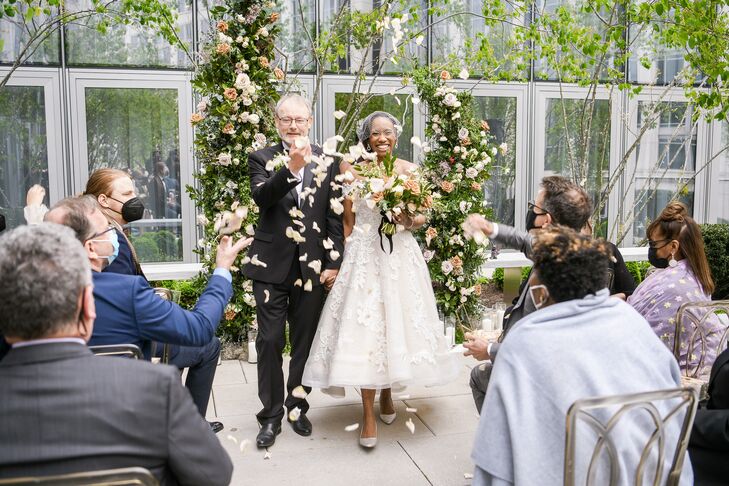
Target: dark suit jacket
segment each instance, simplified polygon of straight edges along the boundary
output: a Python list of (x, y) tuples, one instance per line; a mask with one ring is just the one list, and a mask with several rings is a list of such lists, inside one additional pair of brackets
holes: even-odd
[(232, 474), (232, 463), (208, 424), (201, 418), (187, 391), (181, 384), (178, 370), (172, 367), (125, 359), (96, 357), (83, 345), (76, 343), (50, 343), (12, 349), (0, 365), (0, 381), (3, 389), (0, 401), (0, 478), (28, 475), (47, 475), (136, 466), (146, 467), (165, 484), (198, 485), (228, 485)]
[(729, 484), (729, 348), (717, 356), (712, 368), (708, 390), (710, 397), (705, 407), (698, 410), (693, 427), (689, 445), (689, 452), (695, 478), (695, 485), (724, 485)]
[(178, 305), (157, 296), (143, 277), (108, 273), (93, 272), (94, 295), (97, 316), (89, 345), (117, 344), (130, 343), (142, 347), (148, 358), (150, 341), (189, 346), (201, 346), (207, 344), (214, 336), (228, 302), (232, 295), (232, 285), (223, 277), (212, 274), (206, 288), (191, 311), (185, 310)]
[[(286, 227), (299, 230), (292, 222), (289, 211), (297, 206), (296, 179), (286, 166), (274, 171), (266, 171), (266, 163), (283, 151), (283, 144), (279, 144), (251, 153), (248, 158), (251, 193), (260, 211), (258, 224), (248, 256), (256, 256), (268, 266), (266, 268), (248, 263), (243, 270), (246, 277), (268, 283), (281, 284), (289, 273), (298, 244), (286, 236)], [(301, 210), (304, 214), (302, 222), (307, 229), (303, 235), (307, 240), (300, 244), (299, 254), (308, 258), (300, 263), (303, 283), (310, 279), (314, 285), (320, 285), (319, 276), (306, 263), (319, 259), (322, 269), (336, 269), (340, 267), (343, 251), (343, 229), (341, 215), (337, 215), (330, 207), (330, 199), (340, 197), (341, 191), (332, 189), (330, 184), (339, 172), (339, 165), (335, 161), (328, 169), (327, 177), (315, 191), (313, 205), (309, 204), (308, 199), (301, 204)], [(303, 176), (303, 188), (316, 187), (311, 164), (306, 164)], [(328, 237), (341, 256), (335, 260), (330, 257), (330, 251), (324, 248), (323, 243)], [(321, 149), (312, 145), (313, 154), (321, 154)], [(312, 227), (315, 222), (319, 228), (319, 233)]]

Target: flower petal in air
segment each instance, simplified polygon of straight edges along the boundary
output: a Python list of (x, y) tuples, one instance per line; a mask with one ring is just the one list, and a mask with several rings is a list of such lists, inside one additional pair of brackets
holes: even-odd
[(350, 432), (357, 430), (359, 427), (359, 423), (354, 423), (356, 424), (351, 424), (345, 427), (345, 431)]

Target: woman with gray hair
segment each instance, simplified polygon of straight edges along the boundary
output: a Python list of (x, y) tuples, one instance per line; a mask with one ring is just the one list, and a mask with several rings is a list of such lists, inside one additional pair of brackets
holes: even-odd
[[(393, 237), (387, 252), (381, 246), (379, 228), (383, 218), (378, 207), (370, 208), (363, 199), (355, 199), (351, 196), (344, 199), (343, 224), (347, 243), (340, 271), (323, 309), (314, 341), (304, 372), (302, 383), (335, 396), (344, 396), (344, 386), (360, 387), (363, 406), (363, 419), (359, 442), (362, 447), (371, 448), (377, 444), (377, 424), (374, 408), (375, 394), (380, 391), (380, 420), (389, 425), (395, 421), (396, 413), (391, 390), (411, 385), (439, 385), (451, 382), (458, 375), (458, 366), (445, 341), (427, 266), (419, 246), (412, 233), (427, 222), (424, 214), (408, 215), (403, 213), (395, 218), (400, 229)], [(400, 130), (398, 120), (389, 113), (377, 111), (365, 118), (359, 126), (358, 137), (365, 149), (375, 155), (364, 158), (353, 165), (342, 162), (339, 171), (357, 180), (362, 178), (362, 168), (372, 164), (380, 164), (394, 152)], [(417, 165), (396, 157), (394, 164), (396, 174), (417, 178)]]

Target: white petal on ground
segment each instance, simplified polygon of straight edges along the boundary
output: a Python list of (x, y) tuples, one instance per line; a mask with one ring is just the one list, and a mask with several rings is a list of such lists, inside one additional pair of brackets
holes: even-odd
[(410, 395), (408, 394), (404, 394), (402, 395), (398, 395), (396, 398), (400, 400), (405, 400), (410, 398)]
[(296, 388), (292, 390), (292, 394), (295, 398), (304, 399), (308, 396), (308, 394), (303, 387), (303, 386), (300, 385), (296, 387)]
[(262, 266), (260, 267), (266, 268), (267, 266), (267, 264), (263, 262), (258, 259), (258, 255), (256, 254), (251, 257), (251, 259), (250, 263), (257, 266)]
[(307, 279), (306, 283), (304, 285), (303, 289), (308, 292), (312, 291), (313, 285), (311, 279)]
[(230, 440), (236, 444), (238, 444), (238, 442), (237, 438), (232, 435), (228, 434), (226, 438), (229, 440)]
[(265, 454), (264, 455), (264, 460), (267, 460), (271, 458), (271, 452), (267, 450)]
[(359, 423), (354, 423), (356, 424), (352, 424), (345, 427), (345, 431), (350, 432), (357, 430), (359, 427)]
[(468, 480), (473, 479), (473, 474), (469, 473), (464, 473), (464, 479)]
[(414, 424), (412, 421), (412, 419), (408, 419), (405, 424), (408, 429), (410, 430), (411, 434), (414, 434), (415, 428)]
[(407, 406), (406, 411), (410, 413), (415, 413), (417, 412), (417, 408), (408, 407)]
[(301, 411), (299, 407), (296, 407), (290, 411), (288, 415), (289, 420), (293, 422), (298, 420), (301, 414)]
[(270, 297), (270, 293), (268, 289), (264, 289), (264, 297), (265, 295), (264, 303), (266, 303), (268, 302)]
[(246, 439), (244, 439), (240, 444), (239, 449), (241, 453), (245, 453), (248, 449), (250, 445), (250, 440)]
[(308, 267), (312, 268), (316, 274), (322, 273), (321, 272), (321, 266), (322, 264), (320, 260), (314, 260), (308, 263)]
[(346, 112), (345, 112), (341, 110), (338, 110), (334, 112), (333, 115), (335, 118), (335, 119), (340, 120), (344, 117), (346, 116)]

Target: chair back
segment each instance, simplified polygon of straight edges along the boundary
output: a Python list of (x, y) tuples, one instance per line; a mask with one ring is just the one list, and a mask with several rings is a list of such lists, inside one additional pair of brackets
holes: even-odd
[[(576, 401), (567, 411), (564, 480), (564, 486), (608, 484), (612, 486), (620, 484), (643, 485), (648, 472), (649, 484), (656, 486), (662, 484), (667, 453), (673, 455), (666, 483), (671, 486), (679, 483), (691, 429), (698, 404), (696, 392), (689, 387), (648, 392), (582, 399)], [(618, 427), (636, 432), (629, 437), (638, 439), (640, 448), (640, 457), (627, 458), (624, 451), (626, 444), (618, 442), (614, 436)], [(578, 435), (583, 439), (587, 437), (594, 438), (594, 447), (591, 453), (577, 455)], [(599, 482), (596, 478), (606, 455), (609, 472), (609, 484), (603, 478)], [(667, 437), (669, 432), (676, 429), (680, 421), (681, 426), (679, 435), (672, 450), (673, 443), (666, 443), (674, 437)], [(620, 478), (622, 469), (635, 476), (632, 478)], [(584, 474), (584, 482), (578, 479), (578, 471)], [(586, 469), (581, 458), (589, 458)], [(633, 463), (638, 465), (634, 471), (628, 471)]]
[[(729, 336), (729, 300), (705, 302), (688, 302), (681, 305), (678, 311), (676, 320), (674, 346), (673, 352), (685, 376), (696, 378), (708, 377), (711, 367), (716, 356), (726, 349)], [(682, 353), (685, 357), (685, 362), (681, 357)]]
[(27, 485), (66, 486), (70, 485), (79, 486), (158, 486), (159, 484), (155, 477), (147, 469), (140, 467), (125, 468), (75, 473), (59, 475), (39, 477), (28, 477), (4, 479), (0, 479), (0, 485), (5, 486), (29, 486)]
[(133, 344), (116, 344), (112, 345), (103, 345), (87, 346), (96, 356), (122, 356), (134, 359), (143, 359), (143, 355), (141, 349), (137, 346)]

